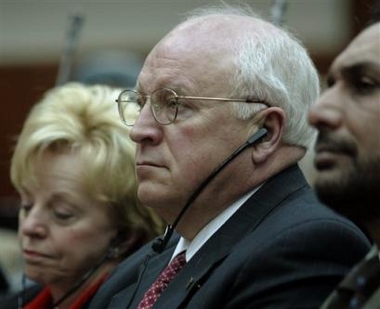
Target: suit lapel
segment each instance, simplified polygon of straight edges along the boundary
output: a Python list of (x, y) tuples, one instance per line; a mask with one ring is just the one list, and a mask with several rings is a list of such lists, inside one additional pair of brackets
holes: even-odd
[(145, 270), (142, 262), (140, 273), (142, 277), (140, 284), (135, 283), (113, 297), (110, 304), (107, 308), (110, 309), (116, 308), (114, 309), (126, 308), (128, 304), (132, 301), (131, 305), (128, 308), (136, 308), (142, 298), (144, 294), (148, 289), (168, 263), (174, 251), (175, 247), (170, 243), (170, 247), (162, 252), (161, 254), (155, 254), (151, 252), (150, 254), (154, 254), (149, 260), (145, 262), (146, 264)]
[[(290, 194), (302, 187), (307, 186), (306, 181), (297, 165), (294, 165), (269, 180), (252, 196), (239, 209), (202, 247), (194, 256), (174, 279), (157, 301), (154, 308), (178, 308), (190, 299), (209, 277), (213, 271), (230, 253), (236, 244), (248, 234), (255, 230), (265, 218)], [(145, 293), (161, 272), (168, 263), (173, 253), (175, 245), (173, 245), (160, 254), (153, 256), (148, 263), (140, 284), (136, 289), (136, 284), (130, 286), (115, 296), (112, 300), (108, 309), (113, 309), (126, 308), (133, 296), (133, 298), (130, 308), (136, 308)]]
[[(185, 266), (163, 293), (156, 303), (154, 307), (161, 308), (179, 308), (182, 303), (186, 303), (196, 292), (208, 278), (213, 271), (230, 253), (236, 243), (257, 228), (257, 227), (271, 211), (277, 207), (289, 194), (307, 185), (306, 181), (298, 167), (299, 166), (293, 166), (279, 174), (262, 186), (259, 191), (246, 201), (242, 206), (203, 246)], [(150, 272), (151, 276), (156, 275), (157, 269), (154, 271)], [(161, 268), (166, 265), (159, 264)], [(150, 284), (147, 284), (147, 290)], [(154, 282), (153, 278), (150, 282)]]

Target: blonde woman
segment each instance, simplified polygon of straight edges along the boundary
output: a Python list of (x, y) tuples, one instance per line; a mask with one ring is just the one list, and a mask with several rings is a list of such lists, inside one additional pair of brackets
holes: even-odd
[(134, 159), (135, 145), (130, 139), (128, 129), (120, 121), (115, 100), (120, 91), (101, 85), (87, 86), (76, 83), (71, 83), (48, 91), (41, 101), (33, 107), (24, 125), (13, 154), (11, 169), (11, 179), (21, 198), (21, 205), (19, 217), (19, 239), (25, 264), (24, 271), (27, 278), (40, 284), (36, 292), (24, 291), (18, 297), (19, 307), (31, 309), (64, 308), (76, 309), (84, 308), (101, 284), (122, 258), (127, 256), (149, 240), (162, 232), (163, 225), (160, 219), (149, 210), (141, 206), (136, 199), (136, 181), (134, 169)]

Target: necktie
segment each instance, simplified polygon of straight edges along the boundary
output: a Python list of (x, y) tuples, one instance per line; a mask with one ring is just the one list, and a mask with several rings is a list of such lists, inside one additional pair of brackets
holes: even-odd
[(159, 276), (144, 295), (142, 299), (137, 308), (138, 309), (150, 309), (159, 297), (160, 295), (174, 278), (175, 276), (182, 268), (186, 263), (185, 255), (185, 251), (176, 256), (161, 273)]

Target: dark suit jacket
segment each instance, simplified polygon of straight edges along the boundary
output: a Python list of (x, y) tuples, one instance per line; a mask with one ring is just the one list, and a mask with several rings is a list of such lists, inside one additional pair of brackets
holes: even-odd
[[(319, 203), (302, 174), (298, 166), (292, 166), (269, 180), (211, 237), (179, 273), (157, 301), (153, 308), (171, 309), (178, 308), (210, 309), (215, 308), (241, 309), (246, 308), (275, 308), (279, 309), (318, 308), (324, 300), (350, 268), (368, 252), (370, 243), (362, 232), (353, 224)], [(144, 293), (169, 261), (175, 247), (173, 245), (164, 252), (151, 258), (142, 277), (141, 281), (136, 287), (136, 270), (146, 254), (147, 249), (140, 251), (125, 261), (111, 278), (105, 282), (90, 304), (90, 309), (104, 309), (112, 294), (118, 292), (123, 285), (123, 289), (111, 299), (108, 309), (125, 308), (131, 300), (131, 308), (136, 308)]]
[[(340, 282), (338, 286), (324, 303), (321, 309), (347, 309), (352, 308), (353, 299), (359, 295), (362, 303), (361, 305), (358, 305), (354, 308), (369, 309), (380, 309), (380, 269), (379, 252), (376, 246), (373, 246), (372, 250), (368, 253), (366, 257), (352, 268), (348, 275)], [(361, 293), (357, 293), (359, 289)], [(366, 297), (362, 298), (364, 294)]]
[(34, 283), (29, 286), (23, 291), (17, 292), (0, 299), (0, 308), (3, 309), (18, 309), (18, 304), (20, 296), (22, 300), (22, 304), (26, 304), (36, 297), (42, 290), (43, 286)]
[(0, 295), (4, 294), (8, 291), (9, 287), (9, 285), (5, 275), (4, 274), (0, 266)]

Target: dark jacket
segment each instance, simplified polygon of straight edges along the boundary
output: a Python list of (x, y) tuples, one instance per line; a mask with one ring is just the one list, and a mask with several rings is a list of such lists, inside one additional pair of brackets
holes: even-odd
[[(203, 246), (179, 273), (157, 301), (153, 308), (172, 309), (181, 308), (205, 309), (222, 308), (230, 309), (251, 308), (279, 309), (318, 308), (325, 299), (351, 267), (369, 251), (370, 244), (365, 235), (352, 223), (319, 203), (304, 177), (298, 166), (294, 165), (267, 181)], [(175, 247), (176, 239), (164, 252), (151, 258), (138, 285), (135, 284), (142, 262), (149, 251), (149, 245), (142, 249), (123, 262), (114, 274), (102, 286), (91, 302), (89, 309), (124, 308), (131, 301), (131, 308), (136, 308), (144, 293), (169, 261)]]

